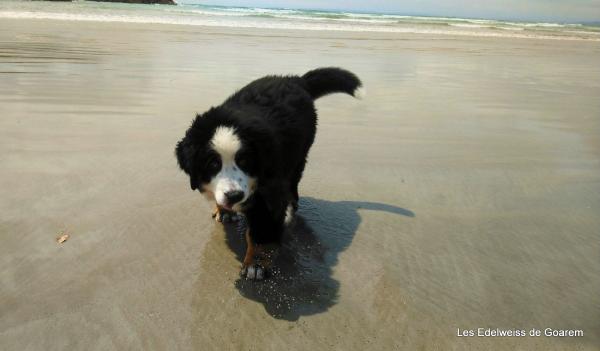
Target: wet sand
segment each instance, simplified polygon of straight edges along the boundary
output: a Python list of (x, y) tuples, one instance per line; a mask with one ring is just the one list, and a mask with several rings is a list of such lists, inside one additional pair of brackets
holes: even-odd
[[(485, 349), (530, 350), (598, 349), (600, 345), (600, 106), (600, 44), (594, 42), (361, 33), (251, 30), (158, 25), (3, 19), (0, 23), (0, 182), (3, 188), (0, 215), (0, 350), (126, 349), (203, 350), (298, 350)], [(273, 73), (302, 73), (315, 67), (331, 65), (349, 68), (362, 78), (369, 95), (362, 102), (340, 94), (318, 100), (319, 130), (301, 186), (301, 216), (288, 235), (278, 262), (279, 274), (266, 283), (248, 283), (238, 278), (241, 240), (233, 228), (213, 224), (208, 203), (197, 193), (190, 192), (187, 179), (178, 169), (172, 149), (194, 117), (254, 78)], [(457, 337), (457, 330), (480, 329), (581, 329), (584, 337)], [(65, 244), (54, 242), (61, 230), (72, 235)]]

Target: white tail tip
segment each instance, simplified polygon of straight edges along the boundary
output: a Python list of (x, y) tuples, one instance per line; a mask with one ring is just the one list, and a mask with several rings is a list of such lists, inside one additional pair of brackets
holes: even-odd
[(353, 96), (358, 99), (364, 99), (366, 96), (366, 90), (364, 87), (360, 86), (353, 92)]

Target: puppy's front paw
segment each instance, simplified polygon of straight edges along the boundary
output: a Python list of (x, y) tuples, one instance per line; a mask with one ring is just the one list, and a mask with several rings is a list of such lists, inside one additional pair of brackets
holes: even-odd
[(221, 223), (228, 223), (235, 222), (239, 221), (240, 217), (240, 215), (234, 212), (225, 210), (217, 207), (213, 212), (212, 217), (214, 218), (216, 222)]
[(267, 274), (265, 273), (267, 273), (265, 268), (258, 264), (251, 264), (243, 267), (240, 273), (241, 276), (246, 278), (248, 280), (258, 280), (256, 281), (264, 280)]

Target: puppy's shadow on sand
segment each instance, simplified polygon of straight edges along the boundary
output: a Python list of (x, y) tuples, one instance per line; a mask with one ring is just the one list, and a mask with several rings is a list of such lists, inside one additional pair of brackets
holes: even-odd
[[(340, 283), (332, 277), (332, 270), (338, 261), (338, 255), (350, 245), (361, 221), (359, 210), (383, 211), (403, 216), (414, 217), (414, 213), (409, 210), (390, 205), (370, 202), (350, 201), (342, 201), (334, 202), (307, 197), (300, 199), (299, 210), (294, 222), (285, 234), (279, 254), (273, 263), (273, 271), (269, 279), (260, 282), (250, 281), (240, 278), (234, 283), (242, 296), (261, 303), (269, 314), (275, 318), (294, 321), (303, 316), (324, 312), (337, 303)], [(241, 263), (244, 254), (245, 243), (236, 227), (231, 225), (225, 229), (227, 244), (236, 254)]]

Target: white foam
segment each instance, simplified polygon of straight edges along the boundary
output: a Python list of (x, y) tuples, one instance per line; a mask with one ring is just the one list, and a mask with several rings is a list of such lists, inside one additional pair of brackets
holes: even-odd
[[(119, 9), (94, 8), (86, 7), (68, 12), (62, 7), (62, 12), (40, 11), (32, 11), (33, 7), (27, 7), (22, 10), (0, 9), (0, 18), (27, 19), (44, 19), (70, 21), (87, 21), (162, 24), (220, 27), (278, 29), (325, 31), (376, 32), (491, 37), (522, 38), (600, 41), (600, 37), (597, 32), (581, 30), (577, 25), (566, 25), (542, 23), (515, 23), (486, 20), (475, 20), (402, 16), (396, 15), (380, 15), (340, 13), (336, 14), (328, 13), (311, 12), (295, 10), (249, 9), (238, 8), (223, 10), (219, 9), (178, 6), (167, 6), (138, 9), (120, 7)], [(537, 26), (562, 28), (560, 30), (552, 31), (521, 30)], [(264, 17), (248, 16), (248, 14), (267, 14), (274, 17)], [(331, 18), (322, 16), (334, 17), (338, 15), (342, 18)], [(561, 30), (565, 28), (577, 30)]]

